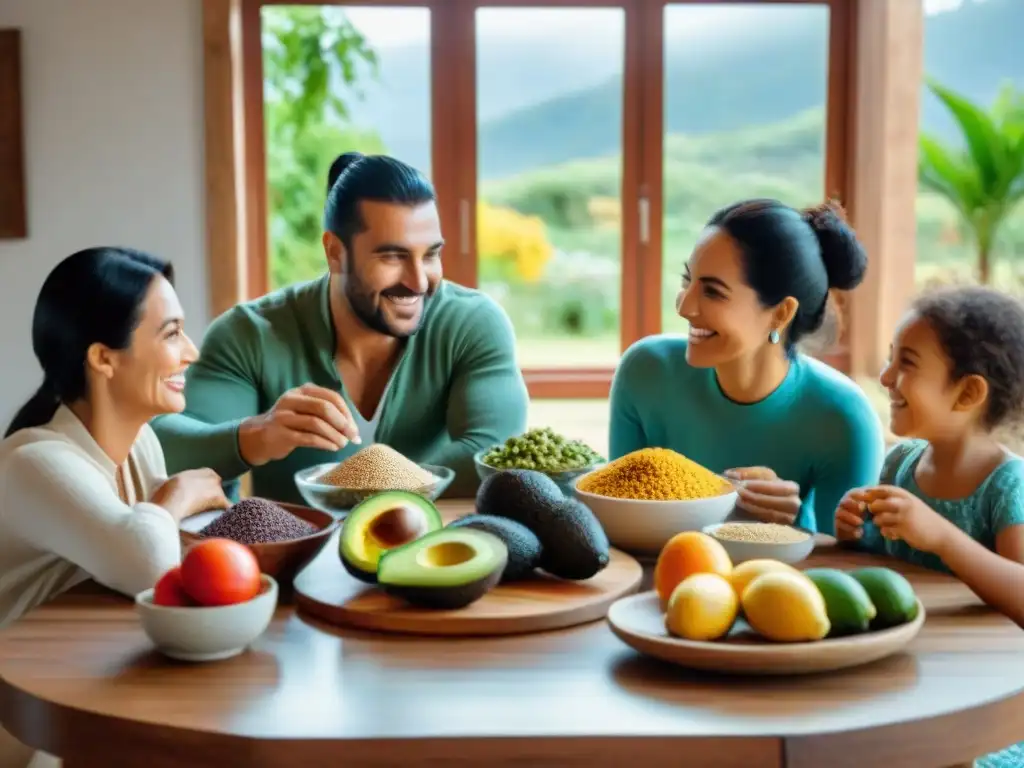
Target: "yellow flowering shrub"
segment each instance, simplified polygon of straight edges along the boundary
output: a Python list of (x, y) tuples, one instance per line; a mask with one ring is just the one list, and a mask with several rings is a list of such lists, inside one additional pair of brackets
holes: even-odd
[(511, 208), (495, 206), (481, 200), (478, 205), (477, 220), (478, 251), (482, 262), (499, 262), (499, 271), (507, 275), (511, 273), (525, 282), (537, 282), (543, 276), (546, 265), (553, 255), (553, 248), (548, 239), (546, 225), (539, 217), (525, 215)]
[(621, 203), (619, 199), (611, 197), (591, 197), (588, 202), (588, 213), (592, 221), (599, 226), (607, 228), (616, 228), (621, 226)]

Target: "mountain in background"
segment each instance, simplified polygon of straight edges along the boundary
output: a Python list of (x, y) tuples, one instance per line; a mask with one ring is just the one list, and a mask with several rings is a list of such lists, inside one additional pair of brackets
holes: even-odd
[[(478, 96), (480, 169), (483, 179), (496, 179), (560, 162), (618, 152), (621, 144), (622, 85), (620, 48), (590, 45), (582, 35), (561, 45), (539, 44), (528, 47), (521, 41), (488, 41), (479, 54)], [(738, 130), (782, 121), (825, 104), (827, 61), (827, 10), (803, 5), (769, 29), (746, 29), (744, 34), (705, 36), (666, 46), (665, 132), (697, 135)], [(989, 0), (980, 3), (968, 1), (958, 9), (928, 16), (925, 29), (925, 73), (979, 101), (990, 102), (1005, 79), (1024, 87), (1024, 57), (1015, 52), (1024, 26), (1024, 0)], [(369, 87), (366, 101), (352, 106), (359, 123), (378, 130), (391, 152), (428, 171), (430, 167), (429, 51), (423, 45), (381, 49), (381, 87)], [(922, 103), (922, 125), (949, 136), (955, 129), (938, 101), (925, 92)]]

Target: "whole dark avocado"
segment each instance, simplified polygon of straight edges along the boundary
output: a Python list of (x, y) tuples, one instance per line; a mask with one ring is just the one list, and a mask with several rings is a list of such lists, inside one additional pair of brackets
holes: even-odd
[(520, 519), (520, 507), (536, 508), (546, 503), (556, 503), (564, 498), (560, 488), (550, 477), (540, 471), (521, 469), (510, 469), (497, 472), (487, 477), (481, 482), (476, 495), (476, 508), (478, 513), (510, 518), (522, 522), (533, 530), (529, 524)]
[(470, 514), (449, 523), (445, 528), (472, 528), (493, 534), (504, 542), (508, 550), (508, 560), (500, 582), (504, 583), (525, 579), (531, 575), (540, 562), (542, 551), (542, 546), (536, 534), (524, 525), (509, 518), (490, 515)]
[(605, 531), (589, 507), (575, 498), (565, 498), (554, 510), (552, 521), (547, 527), (551, 532), (550, 536), (542, 539), (542, 551), (540, 567), (552, 575), (563, 579), (584, 580), (593, 577), (608, 565), (610, 557), (610, 544)]
[(512, 469), (490, 475), (481, 483), (476, 499), (477, 513), (509, 518), (527, 527), (538, 537), (542, 550), (540, 567), (548, 573), (559, 578), (577, 580), (589, 579), (608, 565), (610, 555), (607, 535), (593, 512), (579, 500), (565, 497), (555, 482), (546, 475), (534, 470)]

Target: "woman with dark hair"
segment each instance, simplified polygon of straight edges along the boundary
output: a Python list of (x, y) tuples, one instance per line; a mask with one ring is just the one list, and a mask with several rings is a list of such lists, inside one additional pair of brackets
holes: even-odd
[(94, 248), (76, 252), (57, 265), (44, 282), (35, 307), (32, 329), (33, 348), (44, 372), (43, 384), (13, 419), (0, 446), (0, 625), (10, 622), (29, 609), (89, 578), (129, 596), (152, 586), (161, 574), (181, 561), (178, 521), (198, 511), (229, 506), (217, 475), (208, 469), (185, 472), (168, 479), (161, 447), (148, 423), (155, 416), (184, 410), (184, 371), (198, 354), (183, 329), (183, 313), (172, 285), (172, 266), (144, 254), (123, 248)]
[(774, 200), (750, 200), (731, 205), (714, 214), (696, 245), (683, 274), (676, 310), (690, 325), (688, 339), (663, 334), (637, 341), (622, 357), (611, 388), (610, 458), (615, 458), (644, 447), (667, 447), (739, 482), (739, 507), (757, 518), (833, 533), (835, 507), (849, 489), (876, 482), (885, 451), (881, 422), (866, 396), (852, 381), (830, 367), (797, 351), (798, 343), (821, 329), (828, 314), (832, 290), (851, 290), (860, 284), (866, 269), (866, 254), (838, 207), (828, 204), (802, 211)]

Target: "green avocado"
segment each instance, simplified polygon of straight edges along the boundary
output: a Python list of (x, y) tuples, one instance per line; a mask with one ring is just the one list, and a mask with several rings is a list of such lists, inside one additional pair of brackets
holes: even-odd
[(850, 575), (862, 585), (870, 597), (877, 610), (877, 614), (871, 625), (872, 629), (884, 629), (911, 622), (917, 617), (919, 606), (916, 594), (911, 584), (903, 575), (889, 568), (878, 566), (870, 566), (849, 571)]
[(448, 529), (461, 528), (470, 528), (487, 532), (493, 534), (502, 540), (508, 550), (508, 561), (501, 579), (502, 583), (517, 581), (529, 577), (540, 562), (542, 551), (540, 540), (529, 528), (509, 518), (487, 515), (469, 514), (446, 525)]
[[(565, 498), (559, 486), (547, 475), (538, 471), (522, 469), (509, 469), (499, 471), (486, 477), (481, 483), (476, 494), (476, 508), (478, 513), (508, 518), (523, 522), (521, 508), (525, 507), (533, 509), (555, 504)], [(523, 523), (532, 528), (530, 523)]]
[(548, 573), (561, 579), (582, 580), (591, 578), (607, 566), (610, 558), (610, 544), (603, 528), (591, 509), (577, 499), (565, 497), (552, 479), (536, 470), (502, 470), (487, 477), (481, 484), (476, 497), (477, 512), (509, 518), (529, 528), (540, 540), (542, 551), (540, 567)]
[(444, 525), (439, 511), (429, 500), (417, 494), (404, 491), (386, 491), (367, 498), (351, 510), (343, 522), (339, 537), (339, 553), (341, 561), (348, 573), (360, 580), (371, 584), (377, 581), (378, 563), (383, 553), (416, 540), (426, 534), (441, 529)]
[(469, 528), (446, 528), (427, 534), (403, 546), (386, 551), (380, 559), (377, 576), (378, 584), (389, 594), (396, 596), (417, 607), (436, 609), (460, 609), (480, 599), (500, 581), (508, 560), (508, 550), (502, 540), (493, 534)]
[(868, 631), (871, 621), (875, 618), (877, 611), (866, 590), (858, 581), (844, 571), (832, 568), (811, 568), (802, 572), (811, 579), (821, 593), (825, 601), (829, 621), (831, 625), (830, 637), (857, 634)]

